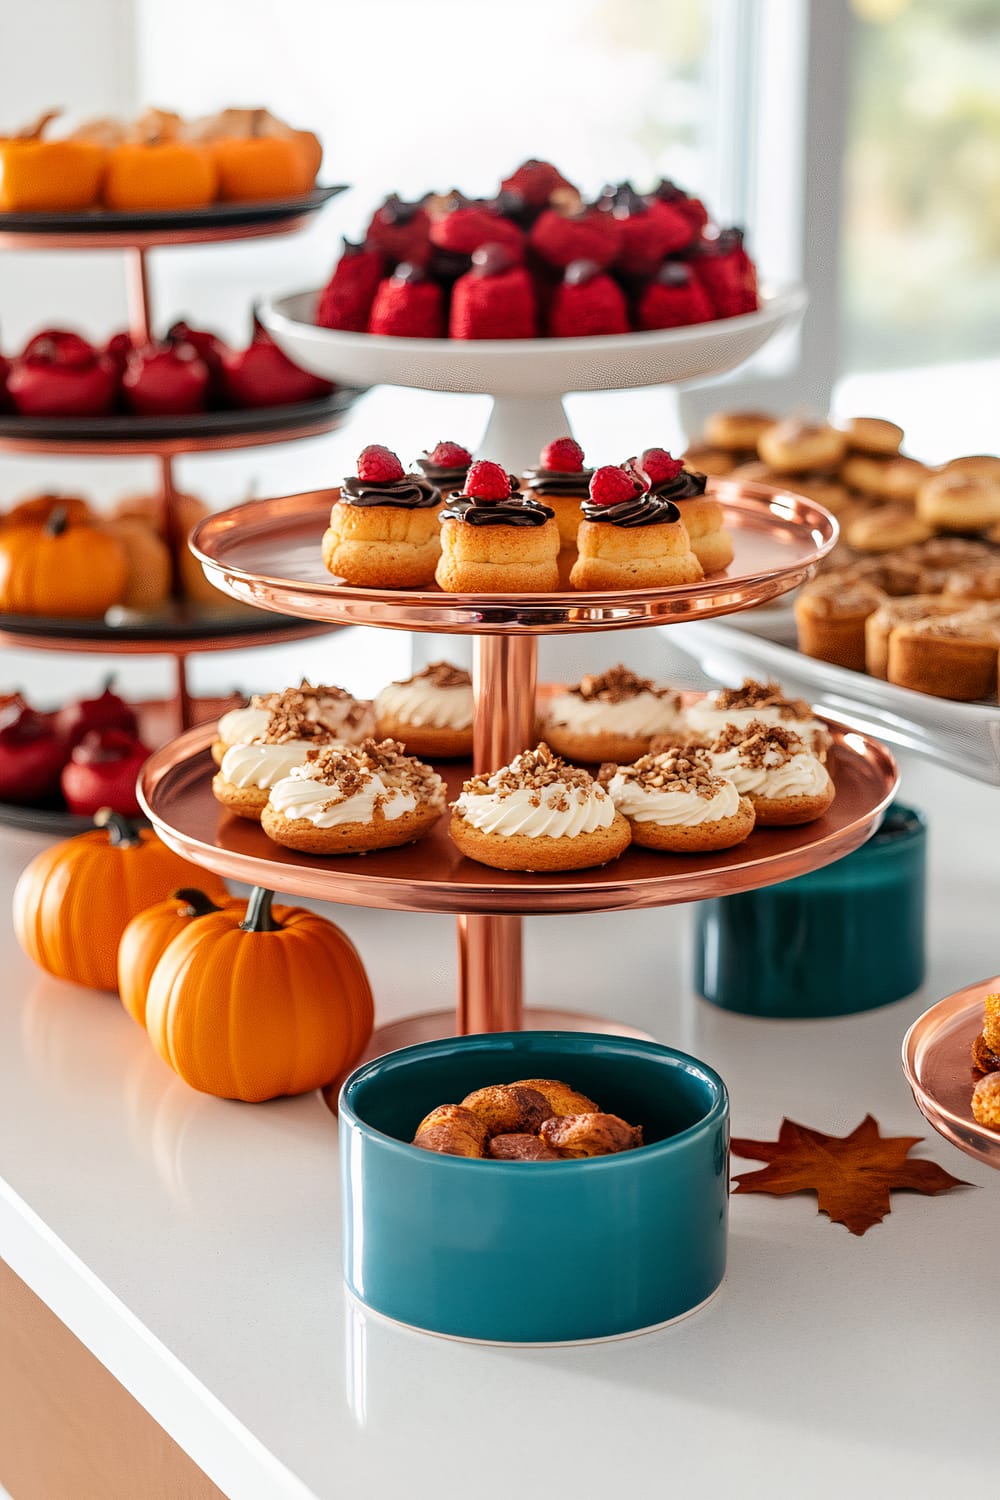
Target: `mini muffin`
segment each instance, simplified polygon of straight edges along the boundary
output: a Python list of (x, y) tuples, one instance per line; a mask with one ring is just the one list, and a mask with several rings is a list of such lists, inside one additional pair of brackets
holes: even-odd
[(732, 561), (734, 553), (732, 535), (725, 529), (723, 508), (718, 501), (706, 495), (707, 475), (688, 470), (680, 459), (674, 459), (665, 449), (649, 448), (642, 453), (641, 458), (629, 460), (628, 469), (637, 480), (648, 485), (650, 493), (656, 498), (677, 505), (693, 551), (706, 574), (721, 571)]
[(700, 581), (705, 573), (694, 553), (677, 505), (652, 494), (648, 486), (621, 468), (606, 466), (597, 470), (591, 480), (589, 500), (585, 502), (577, 539), (578, 555), (570, 574), (573, 587), (580, 590), (654, 588)]
[(942, 601), (941, 596), (916, 594), (887, 600), (865, 620), (865, 651), (866, 671), (873, 676), (887, 680), (890, 635), (897, 627), (922, 619), (953, 614), (955, 607)]
[(549, 443), (541, 452), (538, 467), (526, 469), (521, 488), (532, 498), (540, 500), (553, 511), (559, 530), (562, 550), (575, 549), (581, 516), (581, 505), (588, 497), (590, 480), (594, 471), (585, 467), (583, 450), (573, 438), (565, 437)]
[(796, 597), (794, 606), (799, 650), (806, 655), (859, 671), (865, 671), (865, 620), (887, 599), (885, 592), (871, 583), (853, 578), (849, 573), (831, 573), (805, 586)]
[(327, 731), (330, 738), (352, 744), (370, 737), (374, 731), (375, 721), (372, 703), (366, 700), (357, 700), (343, 688), (330, 685), (312, 685), (304, 678), (299, 687), (252, 697), (250, 705), (232, 710), (220, 718), (211, 754), (219, 767), (228, 750), (234, 747), (264, 742), (274, 714), (290, 714), (317, 724)]
[(416, 460), (416, 465), (425, 479), (436, 488), (443, 499), (452, 493), (463, 490), (469, 468), (473, 461), (471, 453), (461, 445), (449, 440), (437, 442), (433, 449), (425, 452), (422, 457)]
[(1000, 560), (996, 548), (985, 541), (959, 536), (936, 536), (926, 542), (905, 550), (903, 557), (927, 568), (941, 570), (946, 574), (954, 570), (992, 565)]
[(481, 460), (470, 467), (464, 492), (452, 495), (440, 515), (441, 553), (434, 576), (441, 590), (451, 593), (517, 594), (555, 591), (559, 585), (558, 558), (561, 540), (553, 509), (519, 493), (514, 477), (497, 464)]
[(891, 456), (898, 453), (904, 435), (901, 427), (884, 419), (869, 417), (857, 417), (846, 420), (842, 427), (849, 451), (880, 456)]
[(823, 471), (836, 468), (843, 459), (846, 449), (846, 437), (826, 422), (790, 418), (773, 424), (762, 432), (757, 443), (757, 450), (761, 459), (779, 473), (788, 474), (818, 470)]
[(678, 854), (699, 854), (730, 848), (743, 842), (753, 830), (755, 819), (753, 804), (739, 793), (731, 779), (713, 773), (701, 751), (688, 747), (676, 747), (654, 755), (645, 755), (630, 765), (606, 765), (600, 774), (618, 811), (626, 817), (634, 842), (651, 849)]
[(673, 690), (637, 676), (621, 664), (598, 676), (586, 675), (580, 682), (548, 700), (540, 716), (540, 734), (558, 754), (571, 760), (598, 764), (607, 760), (630, 761), (647, 752), (654, 735), (675, 735), (681, 724), (681, 697)]
[(859, 552), (868, 553), (879, 553), (892, 551), (929, 540), (933, 534), (933, 528), (914, 511), (913, 507), (900, 504), (886, 504), (852, 519), (844, 525), (844, 537), (850, 547)]
[(776, 424), (777, 420), (772, 414), (755, 411), (720, 411), (710, 415), (705, 422), (703, 437), (705, 444), (729, 452), (755, 451), (762, 435)]
[(899, 686), (957, 701), (973, 701), (996, 696), (1000, 655), (1000, 620), (973, 616), (972, 610), (961, 614), (921, 620), (899, 626), (890, 633), (887, 666), (887, 680)]
[(439, 492), (422, 474), (406, 474), (397, 456), (382, 445), (369, 445), (359, 457), (357, 476), (345, 478), (331, 512), (330, 523), (322, 542), (323, 562), (330, 572), (352, 586), (378, 588), (419, 588), (432, 583), (440, 551)]
[(488, 776), (478, 776), (466, 782), (454, 806), (450, 834), (462, 854), (490, 867), (520, 871), (544, 872), (598, 867), (619, 856), (630, 843), (629, 827), (607, 793), (587, 772), (565, 763), (542, 742), (533, 750), (522, 752), (511, 763)]
[(445, 786), (434, 770), (409, 754), (396, 741), (368, 739), (359, 747), (336, 747), (309, 752), (306, 762), (274, 785), (260, 819), (265, 833), (278, 844), (307, 853), (322, 854), (359, 853), (411, 843), (428, 832), (445, 808)]
[(942, 602), (951, 606), (953, 612), (979, 602), (1000, 602), (1000, 562), (989, 565), (958, 568), (945, 576), (942, 592)]
[(790, 729), (755, 721), (744, 727), (729, 726), (708, 749), (708, 760), (713, 772), (730, 780), (741, 795), (750, 798), (759, 826), (793, 826), (813, 821), (823, 815), (835, 798), (834, 784), (825, 766), (797, 733)]
[(961, 532), (983, 530), (1000, 522), (1000, 478), (954, 470), (947, 470), (931, 476), (921, 485), (917, 494), (917, 514), (927, 523), (937, 530)]
[(823, 722), (816, 717), (810, 704), (803, 699), (789, 698), (778, 684), (772, 681), (762, 682), (746, 677), (739, 688), (724, 688), (715, 690), (691, 705), (685, 712), (687, 737), (708, 745), (732, 724), (741, 729), (756, 721), (794, 730), (821, 759), (825, 760), (830, 743), (829, 733)]
[(936, 592), (936, 586), (933, 582), (932, 572), (916, 560), (918, 546), (890, 553), (856, 555), (848, 571), (853, 579), (873, 584), (889, 597), (898, 598), (921, 592)]
[(375, 699), (376, 731), (378, 737), (399, 740), (414, 754), (434, 758), (459, 758), (472, 755), (474, 704), (471, 676), (465, 671), (442, 661), (431, 664), (408, 679), (388, 684)]

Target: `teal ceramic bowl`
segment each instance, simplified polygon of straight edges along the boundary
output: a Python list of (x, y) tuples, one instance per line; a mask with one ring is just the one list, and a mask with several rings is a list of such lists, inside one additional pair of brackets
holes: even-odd
[[(725, 1086), (715, 1071), (688, 1055), (651, 1042), (586, 1033), (547, 1031), (465, 1036), (405, 1048), (359, 1067), (344, 1083), (339, 1103), (344, 1233), (344, 1275), (349, 1290), (369, 1309), (414, 1328), (459, 1338), (513, 1344), (548, 1344), (618, 1337), (661, 1326), (694, 1310), (710, 1298), (722, 1282), (726, 1263), (729, 1105)], [(436, 1105), (459, 1101), (473, 1089), (530, 1077), (561, 1079), (644, 1130), (646, 1146), (617, 1156), (556, 1162), (522, 1163), (464, 1159), (426, 1152), (408, 1144), (421, 1118)]]

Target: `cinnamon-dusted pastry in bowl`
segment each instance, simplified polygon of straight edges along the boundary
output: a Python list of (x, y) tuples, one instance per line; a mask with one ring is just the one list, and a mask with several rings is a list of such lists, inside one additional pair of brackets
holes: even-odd
[(358, 747), (337, 747), (310, 752), (305, 764), (294, 769), (273, 787), (261, 818), (263, 830), (275, 842), (306, 853), (345, 854), (398, 846), (419, 839), (433, 826), (445, 807), (445, 786), (438, 774), (391, 739), (377, 742), (370, 738)]
[(523, 752), (509, 764), (488, 776), (477, 776), (466, 782), (454, 806), (450, 835), (463, 855), (494, 868), (524, 871), (548, 871), (582, 869), (602, 865), (619, 856), (630, 843), (629, 827), (604, 789), (587, 772), (567, 764), (542, 743), (533, 750)]
[(470, 674), (464, 670), (442, 661), (431, 664), (408, 679), (387, 685), (375, 699), (376, 731), (378, 737), (399, 740), (414, 754), (431, 758), (459, 758), (471, 755), (473, 747), (474, 700)]
[(431, 1110), (420, 1123), (414, 1137), (413, 1144), (425, 1150), (451, 1155), (478, 1158), (486, 1156), (488, 1136), (486, 1123), (475, 1113), (462, 1105), (442, 1105)]
[(488, 1136), (516, 1134), (535, 1134), (550, 1114), (549, 1104), (542, 1094), (529, 1085), (513, 1084), (509, 1085), (491, 1085), (472, 1092), (463, 1099), (462, 1106), (477, 1115), (484, 1123)]
[(637, 1148), (644, 1144), (641, 1126), (632, 1126), (618, 1116), (597, 1112), (567, 1116), (550, 1118), (543, 1123), (540, 1132), (541, 1140), (563, 1158), (580, 1158), (607, 1155)]
[(552, 508), (518, 492), (516, 479), (496, 463), (478, 460), (468, 471), (465, 492), (452, 495), (441, 513), (441, 554), (435, 575), (439, 588), (449, 593), (533, 593), (553, 591), (559, 587), (560, 534)]
[(638, 677), (621, 663), (599, 675), (590, 675), (546, 701), (539, 717), (539, 733), (557, 754), (568, 759), (598, 764), (608, 760), (629, 761), (648, 751), (653, 736), (677, 734), (682, 722), (681, 698), (673, 689), (655, 684), (652, 680)]
[(331, 512), (330, 523), (322, 542), (323, 562), (331, 573), (353, 586), (390, 589), (422, 587), (432, 583), (440, 551), (439, 490), (421, 474), (406, 474), (396, 454), (381, 445), (369, 445), (358, 458), (357, 475), (345, 478)]
[(605, 466), (596, 471), (590, 484), (590, 498), (583, 506), (583, 516), (578, 533), (578, 556), (570, 575), (573, 587), (582, 590), (652, 588), (700, 581), (704, 575), (702, 566), (695, 555), (677, 504), (651, 494), (648, 485), (621, 467)]
[(953, 614), (955, 607), (944, 602), (939, 595), (916, 595), (887, 599), (865, 622), (866, 671), (871, 675), (885, 680), (888, 674), (889, 639), (893, 631), (900, 626), (922, 619)]
[(532, 1162), (537, 1161), (556, 1161), (561, 1159), (558, 1153), (544, 1143), (538, 1135), (527, 1133), (517, 1133), (492, 1136), (488, 1142), (487, 1153), (488, 1157), (495, 1160)]
[(752, 803), (741, 795), (732, 781), (711, 771), (704, 752), (688, 745), (644, 756), (630, 765), (605, 765), (600, 776), (619, 811), (627, 818), (634, 843), (665, 852), (698, 854), (729, 848), (743, 842), (753, 830), (755, 819)]
[(236, 745), (244, 745), (262, 741), (270, 725), (272, 714), (276, 712), (298, 714), (321, 725), (334, 738), (349, 743), (359, 743), (374, 732), (374, 711), (370, 701), (356, 699), (342, 687), (328, 685), (313, 685), (304, 678), (299, 687), (253, 696), (249, 704), (226, 713), (219, 720), (216, 739), (211, 749), (215, 764), (220, 765), (228, 749)]
[(889, 634), (887, 680), (899, 686), (957, 701), (971, 701), (994, 696), (997, 691), (1000, 656), (1000, 619), (970, 609), (961, 614), (920, 620), (899, 626)]
[(859, 671), (865, 670), (865, 620), (887, 599), (884, 591), (873, 584), (842, 574), (830, 573), (806, 585), (797, 596), (794, 606), (799, 648), (806, 655)]
[(903, 429), (894, 423), (884, 419), (869, 417), (857, 417), (846, 420), (842, 428), (850, 451), (882, 456), (898, 454), (904, 436)]
[(741, 794), (751, 799), (758, 824), (762, 826), (794, 826), (813, 821), (825, 813), (835, 797), (834, 784), (825, 766), (793, 730), (756, 721), (742, 728), (729, 726), (708, 749), (709, 764), (714, 772), (729, 779)]
[(759, 436), (756, 448), (761, 459), (780, 474), (790, 474), (836, 468), (843, 458), (846, 450), (846, 441), (844, 435), (827, 422), (788, 418), (766, 428)]
[(825, 760), (830, 743), (829, 733), (822, 721), (816, 717), (810, 704), (804, 700), (788, 697), (776, 682), (761, 682), (746, 677), (739, 688), (723, 688), (712, 691), (691, 705), (685, 714), (688, 736), (705, 744), (712, 743), (730, 724), (742, 728), (755, 721), (794, 730), (821, 759)]
[(522, 1079), (515, 1081), (514, 1087), (528, 1088), (538, 1092), (546, 1100), (550, 1116), (560, 1116), (599, 1111), (595, 1102), (561, 1080), (549, 1079)]
[(734, 553), (732, 536), (724, 526), (724, 512), (720, 503), (706, 494), (707, 475), (687, 469), (682, 460), (673, 458), (666, 450), (659, 448), (646, 448), (639, 459), (629, 459), (626, 469), (658, 500), (670, 502), (676, 505), (690, 541), (691, 548), (706, 574), (723, 570), (732, 561)]
[(937, 530), (961, 532), (983, 530), (1000, 522), (1000, 478), (952, 469), (937, 473), (925, 480), (917, 493), (917, 514)]

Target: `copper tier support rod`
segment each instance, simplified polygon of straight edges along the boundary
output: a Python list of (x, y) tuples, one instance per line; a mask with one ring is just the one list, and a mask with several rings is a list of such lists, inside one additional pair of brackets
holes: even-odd
[(130, 246), (124, 250), (126, 265), (126, 283), (128, 307), (129, 331), (135, 342), (145, 343), (150, 339), (152, 318), (146, 250), (143, 246)]
[[(473, 678), (475, 705), (474, 730), (474, 766), (477, 774), (489, 773), (503, 765), (533, 742), (538, 643), (533, 635), (481, 635), (474, 637)], [(466, 914), (457, 918), (459, 957), (458, 1034), (521, 1030), (523, 1007), (522, 921), (519, 916)]]

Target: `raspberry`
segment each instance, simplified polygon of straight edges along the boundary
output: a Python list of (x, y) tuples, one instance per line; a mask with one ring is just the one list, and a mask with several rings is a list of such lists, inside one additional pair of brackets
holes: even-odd
[(622, 468), (608, 465), (598, 468), (591, 479), (589, 489), (590, 498), (593, 503), (602, 506), (612, 506), (634, 498), (640, 491), (640, 487)]
[(428, 462), (436, 467), (445, 468), (455, 468), (472, 465), (472, 456), (467, 449), (452, 441), (439, 441), (427, 455)]
[(367, 332), (378, 335), (417, 338), (439, 338), (445, 335), (445, 300), (442, 288), (429, 279), (421, 267), (403, 261), (390, 277), (380, 283), (372, 304)]
[(604, 273), (591, 261), (574, 261), (566, 270), (563, 282), (555, 291), (548, 310), (547, 330), (553, 337), (624, 334), (629, 328), (627, 305), (624, 293), (612, 277)]
[(357, 464), (357, 477), (365, 482), (377, 484), (393, 482), (404, 478), (404, 469), (397, 455), (382, 444), (373, 444), (366, 447), (359, 456)]
[(432, 244), (439, 248), (450, 252), (471, 255), (481, 246), (487, 244), (502, 244), (510, 251), (512, 261), (523, 260), (524, 234), (515, 224), (481, 207), (463, 206), (448, 213), (433, 223), (429, 234)]
[(540, 466), (548, 471), (566, 473), (580, 473), (584, 465), (584, 454), (580, 445), (570, 437), (562, 437), (548, 444), (540, 453)]
[(616, 259), (621, 246), (621, 229), (612, 216), (592, 209), (569, 217), (548, 208), (540, 216), (531, 230), (529, 242), (536, 254), (549, 264), (564, 268), (578, 260), (594, 261), (600, 269), (606, 267)]
[(640, 469), (647, 477), (652, 487), (672, 481), (683, 470), (683, 461), (672, 457), (667, 451), (660, 448), (650, 448), (643, 451), (639, 464)]
[(637, 322), (640, 329), (649, 331), (712, 321), (715, 315), (709, 296), (689, 265), (676, 261), (666, 261), (643, 292), (638, 303)]
[(478, 461), (471, 466), (468, 472), (466, 483), (466, 493), (477, 499), (495, 501), (507, 499), (512, 492), (510, 478), (507, 472), (501, 465), (488, 461)]

